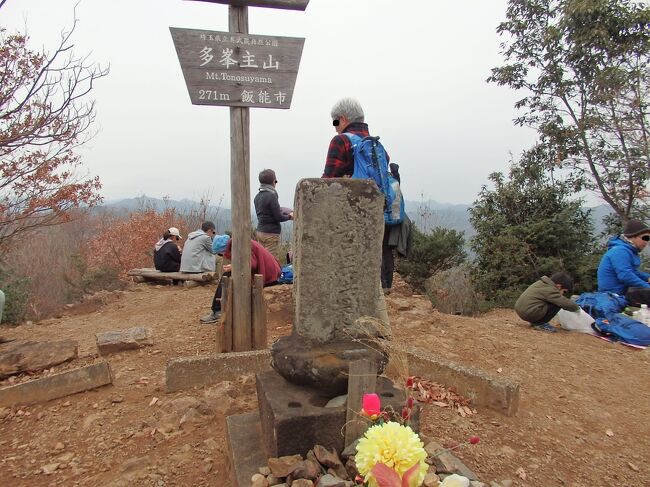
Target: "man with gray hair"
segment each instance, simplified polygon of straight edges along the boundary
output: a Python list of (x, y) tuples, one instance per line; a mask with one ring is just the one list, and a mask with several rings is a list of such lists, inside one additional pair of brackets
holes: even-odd
[(364, 113), (360, 104), (356, 99), (350, 98), (343, 98), (334, 105), (331, 111), (332, 122), (337, 134), (330, 142), (324, 171), (322, 178), (351, 177), (354, 171), (354, 160), (351, 143), (348, 137), (342, 134), (347, 133), (355, 134), (362, 138), (369, 135), (368, 125), (364, 121)]

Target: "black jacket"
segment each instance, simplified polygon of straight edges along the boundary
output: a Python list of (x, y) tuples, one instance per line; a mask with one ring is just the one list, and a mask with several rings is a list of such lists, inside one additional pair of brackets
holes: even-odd
[(158, 250), (154, 250), (154, 265), (157, 270), (164, 272), (178, 272), (180, 268), (181, 254), (175, 242), (168, 241)]
[(283, 214), (280, 208), (277, 193), (270, 191), (264, 191), (260, 190), (254, 199), (254, 204), (258, 221), (257, 231), (265, 233), (276, 234), (281, 234), (281, 223), (290, 219), (289, 214)]

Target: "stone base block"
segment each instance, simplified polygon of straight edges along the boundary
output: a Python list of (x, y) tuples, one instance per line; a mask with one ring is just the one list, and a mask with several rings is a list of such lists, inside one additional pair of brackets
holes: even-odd
[(229, 450), (230, 470), (229, 475), (232, 487), (249, 487), (251, 483), (251, 477), (258, 472), (259, 467), (267, 466), (267, 458), (262, 447), (259, 415), (257, 411), (226, 417), (227, 429), (227, 442)]
[[(324, 407), (333, 397), (324, 394), (321, 390), (299, 386), (287, 381), (275, 371), (257, 373), (257, 392), (263, 445), (268, 457), (277, 457), (298, 454), (304, 455), (317, 444), (330, 449), (335, 448), (340, 455), (344, 448), (344, 428), (346, 420), (346, 403), (333, 407)], [(384, 377), (377, 377), (376, 393), (380, 396), (383, 408), (390, 407), (399, 414), (406, 401), (405, 391), (396, 388), (390, 380)], [(415, 432), (419, 431), (419, 409), (415, 406), (410, 425)], [(351, 406), (357, 410), (361, 409), (361, 404)]]

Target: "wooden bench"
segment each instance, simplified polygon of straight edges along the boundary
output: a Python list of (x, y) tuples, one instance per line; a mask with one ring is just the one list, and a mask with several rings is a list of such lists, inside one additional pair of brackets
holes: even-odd
[(212, 272), (193, 273), (177, 272), (163, 272), (159, 271), (154, 268), (143, 268), (129, 270), (127, 275), (133, 277), (135, 282), (168, 281), (182, 281), (186, 287), (191, 287), (208, 283), (217, 279), (219, 275), (218, 271)]

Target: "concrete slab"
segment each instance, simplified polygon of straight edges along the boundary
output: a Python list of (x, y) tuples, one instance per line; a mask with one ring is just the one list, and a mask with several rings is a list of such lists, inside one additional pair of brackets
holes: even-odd
[[(346, 421), (346, 403), (333, 407), (324, 407), (332, 397), (316, 389), (299, 386), (288, 382), (275, 371), (257, 373), (257, 393), (263, 445), (268, 457), (277, 457), (298, 454), (304, 455), (317, 444), (330, 449), (335, 448), (340, 455), (344, 448), (344, 428)], [(400, 415), (405, 402), (405, 391), (396, 388), (390, 380), (384, 377), (377, 377), (376, 392), (380, 397), (383, 409), (390, 407)], [(410, 426), (417, 432), (419, 428), (419, 408), (414, 408)], [(352, 407), (360, 411), (361, 404)]]
[(173, 359), (168, 362), (166, 369), (166, 392), (171, 392), (218, 383), (225, 380), (233, 380), (242, 375), (270, 370), (270, 354), (268, 350), (259, 350), (255, 351), (227, 353), (207, 356)]
[[(507, 416), (512, 416), (516, 414), (519, 404), (519, 384), (505, 379), (494, 377), (480, 369), (460, 365), (431, 353), (411, 347), (405, 347), (397, 350), (406, 356), (408, 365), (409, 375), (416, 375), (439, 383), (447, 387), (452, 387), (460, 394), (471, 399), (473, 405), (490, 408)], [(389, 362), (388, 370), (391, 367)]]
[(107, 355), (127, 350), (132, 350), (142, 348), (146, 346), (153, 346), (154, 342), (153, 335), (153, 331), (147, 327), (139, 326), (123, 330), (113, 330), (96, 334), (96, 343), (100, 355)]
[(259, 467), (267, 466), (267, 458), (263, 451), (260, 420), (258, 410), (248, 413), (226, 417), (227, 429), (227, 442), (229, 450), (230, 468), (230, 479), (232, 487), (251, 487), (251, 477), (258, 472)]
[(109, 362), (102, 362), (94, 364), (35, 380), (0, 389), (0, 407), (19, 405), (29, 405), (44, 402), (103, 386), (112, 383), (112, 375)]

